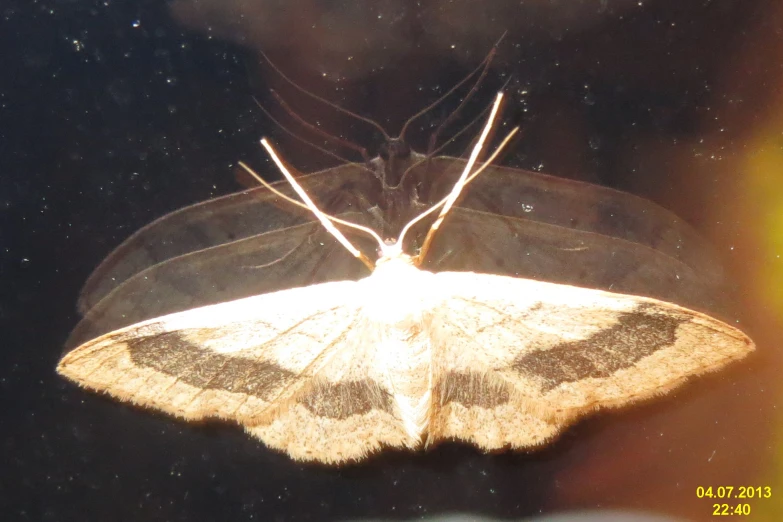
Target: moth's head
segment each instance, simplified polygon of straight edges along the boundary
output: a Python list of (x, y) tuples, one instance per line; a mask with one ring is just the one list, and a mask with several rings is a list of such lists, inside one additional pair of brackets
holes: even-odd
[(403, 253), (402, 248), (402, 242), (392, 238), (387, 238), (380, 244), (377, 250), (378, 258), (376, 265), (384, 262), (390, 259), (404, 257), (409, 258), (411, 257)]
[(375, 264), (376, 269), (377, 268), (382, 265), (388, 265), (399, 264), (412, 266), (416, 266), (416, 260), (413, 256), (406, 254), (402, 251), (402, 243), (392, 239), (390, 240), (386, 240), (383, 245), (379, 250), (379, 257)]

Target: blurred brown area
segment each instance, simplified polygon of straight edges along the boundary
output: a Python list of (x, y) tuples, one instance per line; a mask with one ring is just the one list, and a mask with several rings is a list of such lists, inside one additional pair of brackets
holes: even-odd
[[(783, 281), (780, 257), (783, 199), (783, 137), (783, 3), (767, 1), (480, 2), (276, 2), (176, 0), (170, 9), (186, 27), (263, 51), (301, 86), (382, 123), (393, 134), (403, 121), (476, 66), (503, 32), (508, 31), (493, 66), (493, 75), (512, 75), (509, 96), (521, 115), (525, 136), (509, 163), (562, 176), (606, 184), (652, 199), (690, 222), (712, 241), (736, 282), (742, 325), (758, 343), (758, 352), (750, 360), (717, 375), (711, 375), (661, 401), (584, 422), (536, 457), (552, 474), (552, 505), (560, 508), (596, 505), (653, 509), (697, 520), (711, 519), (713, 501), (696, 498), (696, 486), (764, 486), (781, 473), (767, 464), (779, 455), (781, 441), (773, 439), (779, 419), (781, 350), (779, 340), (782, 313), (777, 282)], [(341, 119), (311, 100), (300, 99), (297, 110), (354, 141), (365, 139), (363, 127), (340, 129)], [(258, 59), (257, 81), (288, 96), (298, 95)], [(759, 512), (781, 501), (751, 503)], [(527, 456), (510, 457), (514, 465), (524, 466)]]

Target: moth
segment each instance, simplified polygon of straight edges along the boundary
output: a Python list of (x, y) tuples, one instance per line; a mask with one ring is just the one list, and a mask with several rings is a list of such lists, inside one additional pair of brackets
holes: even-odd
[[(545, 444), (577, 419), (600, 408), (618, 407), (670, 391), (694, 375), (718, 369), (755, 349), (745, 333), (717, 318), (722, 300), (721, 273), (687, 225), (651, 202), (600, 187), (485, 165), (480, 177), (473, 170), (500, 102), (500, 95), (469, 160), (397, 155), (395, 169), (377, 158), (373, 174), (349, 165), (295, 180), (270, 148), (269, 152), (290, 183), (290, 189), (267, 186), (185, 209), (153, 223), (126, 241), (90, 276), (79, 305), (86, 316), (68, 342), (76, 346), (60, 360), (57, 371), (80, 385), (188, 420), (220, 418), (240, 423), (249, 434), (296, 459), (335, 464), (358, 460), (385, 447), (416, 449), (447, 440), (463, 440), (488, 451), (506, 448), (533, 448)], [(381, 256), (373, 263), (364, 242), (335, 228), (342, 221), (364, 222), (383, 232), (402, 224), (396, 241), (385, 241), (368, 227)], [(288, 218), (278, 209), (296, 194), (305, 203)], [(248, 222), (256, 223), (243, 237), (235, 232)], [(312, 200), (319, 200), (332, 216), (328, 216)]]

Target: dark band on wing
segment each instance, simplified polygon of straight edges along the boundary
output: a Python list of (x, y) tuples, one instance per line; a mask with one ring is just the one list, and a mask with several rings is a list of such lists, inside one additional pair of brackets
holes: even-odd
[(176, 377), (183, 382), (193, 386), (205, 389), (217, 389), (254, 396), (264, 399), (270, 398), (278, 390), (295, 379), (295, 374), (273, 363), (217, 353), (211, 350), (203, 348), (189, 341), (178, 332), (165, 332), (154, 335), (125, 341), (132, 362), (139, 367), (151, 368), (163, 373)]
[(363, 415), (373, 410), (380, 410), (389, 413), (393, 413), (393, 403), (391, 395), (370, 378), (365, 380), (349, 381), (333, 383), (318, 382), (306, 393), (297, 400), (314, 415), (338, 420), (347, 418), (353, 415)]
[(589, 378), (606, 378), (618, 371), (633, 366), (640, 360), (660, 350), (676, 344), (676, 332), (680, 325), (689, 321), (688, 317), (683, 315), (668, 315), (647, 312), (651, 307), (645, 304), (632, 311), (620, 314), (616, 323), (612, 326), (596, 333), (590, 337), (577, 341), (561, 343), (550, 348), (523, 355), (517, 358), (511, 367), (523, 374), (533, 376), (543, 380), (542, 391), (546, 392), (564, 383), (574, 382)]
[(491, 379), (488, 375), (476, 372), (447, 372), (438, 382), (435, 388), (436, 395), (435, 399), (441, 406), (451, 402), (457, 402), (468, 408), (476, 407), (492, 409), (509, 401), (509, 393), (506, 385), (497, 379)]

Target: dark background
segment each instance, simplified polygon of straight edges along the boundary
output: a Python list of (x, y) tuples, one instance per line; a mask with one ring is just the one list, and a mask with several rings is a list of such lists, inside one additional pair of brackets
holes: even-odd
[[(696, 485), (777, 485), (778, 390), (780, 303), (773, 289), (783, 278), (773, 246), (783, 246), (776, 215), (783, 127), (781, 9), (777, 3), (754, 0), (607, 2), (468, 2), (376, 3), (328, 2), (63, 1), (19, 2), (4, 0), (0, 5), (0, 375), (1, 424), (0, 509), (4, 520), (333, 520), (367, 517), (401, 518), (458, 511), (513, 518), (566, 509), (622, 507), (708, 520), (713, 502), (695, 497)], [(237, 428), (220, 424), (189, 425), (82, 391), (57, 376), (54, 369), (67, 333), (79, 321), (74, 307), (80, 286), (103, 257), (136, 229), (173, 209), (238, 189), (232, 169), (239, 158), (265, 170), (257, 139), (267, 133), (282, 143), (290, 160), (305, 171), (328, 165), (326, 159), (291, 144), (256, 107), (253, 96), (268, 104), (267, 87), (285, 88), (257, 56), (259, 48), (306, 88), (378, 121), (391, 131), (474, 68), (507, 29), (478, 106), (491, 102), (493, 89), (510, 78), (507, 120), (523, 124), (524, 134), (504, 163), (608, 185), (650, 198), (682, 216), (712, 241), (736, 282), (738, 303), (760, 353), (727, 371), (706, 377), (663, 400), (581, 422), (550, 448), (531, 454), (482, 455), (465, 446), (444, 446), (425, 454), (389, 453), (357, 466), (334, 470), (296, 463), (248, 438)], [(335, 131), (372, 149), (379, 144), (361, 125), (325, 113), (315, 116)], [(447, 106), (414, 129), (411, 144), (423, 148), (429, 128), (448, 112)], [(780, 500), (752, 502), (755, 515), (771, 520)], [(303, 101), (303, 115), (320, 110)]]

